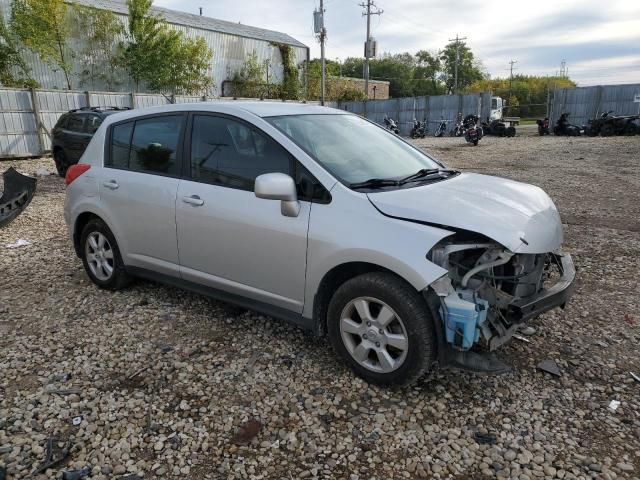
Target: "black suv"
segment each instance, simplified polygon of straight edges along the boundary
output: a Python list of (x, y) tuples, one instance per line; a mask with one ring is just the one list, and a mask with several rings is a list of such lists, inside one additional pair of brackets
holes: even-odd
[(52, 151), (58, 174), (64, 177), (69, 166), (77, 163), (87, 146), (93, 135), (107, 115), (128, 109), (128, 107), (86, 107), (79, 109), (71, 110), (61, 116), (51, 132)]

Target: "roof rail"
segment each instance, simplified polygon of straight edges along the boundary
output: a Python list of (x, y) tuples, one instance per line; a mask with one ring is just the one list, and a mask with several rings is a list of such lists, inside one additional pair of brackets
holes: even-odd
[(75, 109), (69, 110), (69, 114), (70, 113), (81, 111), (85, 111), (90, 112), (88, 111), (98, 112), (112, 110), (130, 110), (130, 107), (106, 106), (95, 106), (93, 107), (83, 107)]

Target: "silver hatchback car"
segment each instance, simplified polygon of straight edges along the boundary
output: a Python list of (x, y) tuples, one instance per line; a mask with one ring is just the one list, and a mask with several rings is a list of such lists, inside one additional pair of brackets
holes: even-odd
[(108, 289), (123, 288), (136, 276), (183, 287), (277, 317), (329, 337), (334, 349), (358, 375), (375, 384), (407, 384), (437, 366), (496, 373), (509, 368), (491, 352), (508, 340), (526, 321), (569, 301), (575, 274), (571, 257), (561, 251), (562, 233), (561, 219), (551, 199), (538, 187), (498, 178), (453, 170), (378, 125), (347, 112), (310, 105), (260, 102), (211, 102), (140, 109), (108, 116), (95, 134), (78, 165), (68, 168), (65, 218), (76, 251), (93, 283)]

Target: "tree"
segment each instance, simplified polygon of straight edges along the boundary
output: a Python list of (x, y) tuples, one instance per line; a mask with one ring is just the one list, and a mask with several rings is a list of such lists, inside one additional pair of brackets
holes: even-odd
[(185, 38), (181, 32), (170, 29), (161, 17), (149, 13), (153, 0), (127, 0), (129, 15), (129, 23), (126, 42), (121, 45), (121, 56), (122, 62), (138, 89), (141, 82), (145, 82), (151, 90), (166, 91), (173, 93), (192, 93), (205, 91), (212, 84), (207, 72), (212, 53), (201, 37), (194, 40)]
[(64, 74), (68, 90), (72, 88), (72, 61), (73, 53), (67, 47), (67, 42), (69, 35), (69, 25), (68, 8), (64, 0), (13, 0), (11, 10), (11, 28), (19, 40), (28, 48), (38, 55), (45, 61), (60, 68)]
[[(459, 57), (457, 69), (458, 75), (458, 89), (461, 90), (477, 81), (481, 80), (486, 77), (482, 71), (482, 66), (480, 62), (476, 60), (473, 53), (464, 41), (459, 41), (458, 47)], [(440, 77), (446, 87), (447, 93), (454, 93), (455, 88), (456, 50), (456, 42), (451, 42), (439, 53), (439, 57), (441, 64), (441, 73)]]
[(414, 95), (418, 96), (429, 95), (437, 95), (443, 93), (444, 88), (437, 78), (441, 68), (441, 63), (439, 57), (425, 50), (417, 51), (415, 56), (416, 60), (416, 64), (412, 77), (417, 80), (414, 84)]
[(37, 86), (37, 82), (31, 78), (31, 73), (29, 68), (24, 59), (22, 52), (23, 47), (11, 27), (3, 21), (5, 17), (3, 12), (0, 8), (0, 85), (15, 87), (33, 87)]
[(119, 64), (114, 39), (119, 37), (124, 31), (122, 24), (111, 11), (77, 5), (74, 5), (72, 11), (74, 36), (83, 39), (77, 55), (79, 62), (84, 68), (80, 73), (81, 78), (80, 85), (90, 84), (94, 86), (96, 81), (101, 81), (106, 85), (108, 90), (112, 90), (114, 86), (120, 83)]

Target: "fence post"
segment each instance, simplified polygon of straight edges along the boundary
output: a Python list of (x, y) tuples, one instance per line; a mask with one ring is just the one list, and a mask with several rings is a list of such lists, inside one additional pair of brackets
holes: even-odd
[(38, 140), (40, 151), (40, 155), (44, 154), (46, 150), (45, 144), (41, 135), (41, 128), (44, 128), (42, 124), (41, 116), (35, 88), (31, 87), (30, 91), (32, 103), (34, 118), (36, 126), (36, 132)]
[(91, 95), (89, 91), (85, 91), (85, 100), (88, 108), (92, 108), (91, 107), (90, 95)]
[(136, 96), (134, 91), (130, 92), (130, 99), (131, 109), (135, 109), (136, 107)]

